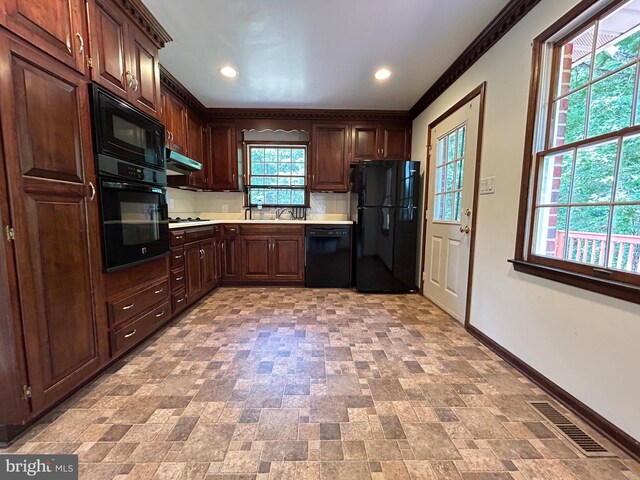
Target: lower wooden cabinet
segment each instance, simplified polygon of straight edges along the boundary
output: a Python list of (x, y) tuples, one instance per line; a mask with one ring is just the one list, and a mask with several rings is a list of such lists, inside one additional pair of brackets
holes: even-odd
[(240, 256), (239, 237), (236, 235), (225, 234), (221, 241), (221, 249), (222, 265), (221, 278), (226, 281), (236, 281), (241, 279), (240, 262)]
[(241, 278), (243, 283), (259, 282), (276, 283), (301, 283), (304, 279), (304, 242), (302, 228), (294, 225), (288, 226), (282, 225), (276, 226), (264, 225), (242, 225), (241, 244), (242, 273)]
[(218, 276), (218, 253), (215, 248), (218, 243), (216, 230), (211, 226), (171, 231), (171, 276), (172, 306), (174, 314), (180, 311), (197, 300), (217, 286)]

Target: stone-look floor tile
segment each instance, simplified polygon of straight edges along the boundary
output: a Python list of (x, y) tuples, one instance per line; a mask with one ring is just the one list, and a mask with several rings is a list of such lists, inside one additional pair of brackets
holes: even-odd
[(321, 480), (336, 480), (340, 479), (357, 480), (371, 480), (371, 474), (367, 462), (321, 462), (320, 469)]
[(6, 451), (13, 453), (78, 453), (80, 460), (80, 479), (232, 480), (317, 479), (512, 480), (587, 479), (640, 480), (640, 465), (614, 449), (620, 458), (586, 458), (560, 438), (525, 401), (549, 399), (544, 393), (465, 332), (463, 327), (419, 295), (362, 295), (349, 290), (284, 288), (221, 288), (195, 306), (50, 413)]

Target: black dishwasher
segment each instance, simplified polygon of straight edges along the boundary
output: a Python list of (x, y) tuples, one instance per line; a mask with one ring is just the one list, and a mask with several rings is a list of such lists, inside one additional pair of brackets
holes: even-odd
[(305, 227), (305, 248), (306, 252), (305, 265), (305, 287), (328, 287), (341, 288), (350, 287), (350, 262), (351, 240), (351, 226), (324, 226), (314, 225)]

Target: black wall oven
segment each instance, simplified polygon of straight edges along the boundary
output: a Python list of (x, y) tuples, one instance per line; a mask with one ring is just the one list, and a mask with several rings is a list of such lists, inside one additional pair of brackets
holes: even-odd
[(164, 138), (164, 128), (161, 123), (93, 84), (91, 92), (93, 129), (96, 164), (99, 177), (104, 259), (105, 269), (109, 271), (139, 263), (169, 254), (169, 239)]
[(165, 189), (157, 186), (120, 181), (103, 178), (100, 182), (100, 191), (105, 261), (105, 265), (107, 270), (133, 264), (168, 254), (169, 247), (168, 212)]

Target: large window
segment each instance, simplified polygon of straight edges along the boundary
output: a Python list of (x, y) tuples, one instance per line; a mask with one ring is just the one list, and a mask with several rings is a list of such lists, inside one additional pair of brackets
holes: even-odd
[(248, 200), (250, 205), (281, 206), (306, 206), (306, 145), (248, 144), (247, 151), (249, 179)]
[(580, 285), (586, 286), (585, 278), (591, 277), (597, 283), (619, 284), (633, 288), (640, 285), (640, 104), (639, 100), (640, 64), (640, 0), (614, 2), (575, 25), (561, 27), (549, 37), (535, 40), (534, 50), (540, 73), (531, 89), (538, 108), (530, 113), (528, 131), (536, 131), (529, 139), (525, 161), (528, 186), (522, 199), (526, 204), (526, 218), (522, 216), (516, 259), (580, 275)]

